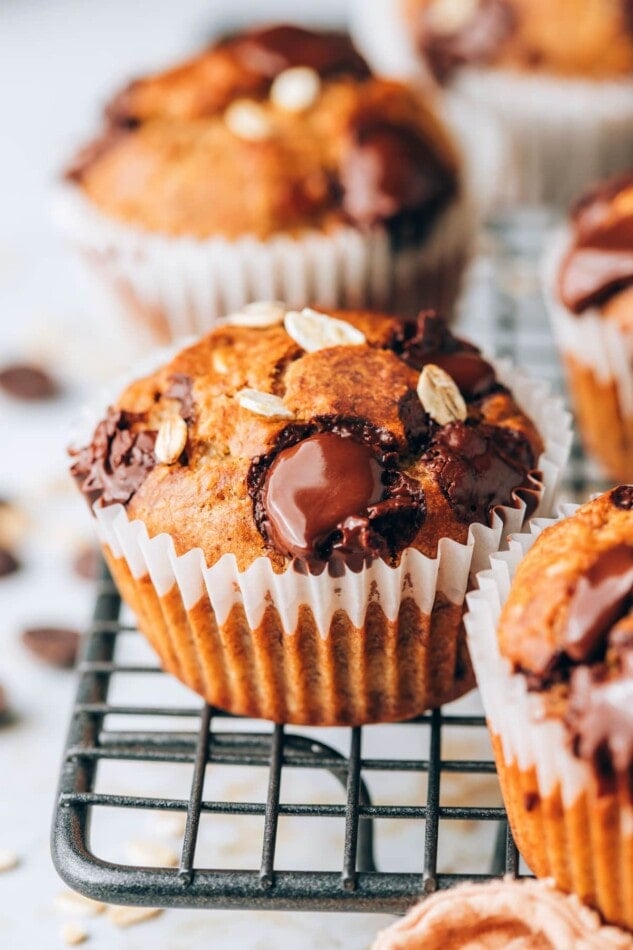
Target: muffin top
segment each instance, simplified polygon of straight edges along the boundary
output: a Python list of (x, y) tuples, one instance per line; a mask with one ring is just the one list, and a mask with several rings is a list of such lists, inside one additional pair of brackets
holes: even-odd
[(576, 896), (565, 894), (555, 888), (550, 880), (509, 879), (482, 883), (469, 883), (435, 893), (411, 909), (408, 914), (380, 933), (371, 950), (499, 950), (513, 946), (518, 950), (561, 950), (565, 948), (580, 950), (630, 950), (633, 946), (633, 937), (616, 928), (602, 926), (599, 915), (582, 904)]
[(436, 77), (444, 81), (458, 68), (464, 66), (488, 66), (577, 78), (604, 79), (633, 76), (633, 5), (630, 0), (582, 0), (580, 15), (578, 0), (401, 0), (419, 46)]
[(533, 511), (540, 492), (539, 472), (533, 471), (544, 446), (537, 431), (475, 347), (452, 336), (440, 318), (427, 311), (414, 322), (362, 311), (327, 315), (312, 310), (286, 311), (281, 304), (256, 304), (235, 315), (156, 372), (128, 387), (96, 428), (91, 443), (73, 451), (72, 472), (90, 503), (126, 505), (129, 517), (142, 519), (152, 537), (164, 531), (173, 536), (177, 553), (200, 547), (209, 566), (231, 552), (242, 571), (261, 555), (269, 558), (277, 572), (293, 563), (301, 570), (336, 572), (344, 563), (355, 571), (378, 556), (393, 565), (408, 545), (432, 557), (442, 536), (465, 542), (471, 522), (488, 523), (496, 505), (517, 505), (522, 498)]
[(458, 162), (454, 144), (427, 100), (405, 85), (376, 78), (344, 34), (318, 33), (286, 25), (255, 30), (225, 39), (179, 67), (133, 82), (107, 105), (103, 135), (81, 151), (67, 175), (101, 211), (131, 226), (172, 236), (237, 238), (248, 234), (263, 239), (278, 233), (295, 234), (307, 229), (325, 230), (346, 224), (364, 228), (413, 216), (421, 235), (458, 191)]
[(530, 687), (544, 694), (550, 713), (563, 717), (575, 754), (592, 762), (604, 782), (629, 770), (633, 762), (633, 485), (622, 485), (581, 507), (574, 515), (543, 531), (519, 567), (501, 616), (498, 631), (500, 649), (517, 670), (527, 674)]
[(560, 268), (558, 278), (558, 293), (564, 305), (574, 313), (581, 314), (589, 309), (598, 309), (605, 316), (616, 321), (624, 329), (633, 329), (633, 171), (602, 183), (583, 196), (572, 210), (570, 221), (571, 241)]

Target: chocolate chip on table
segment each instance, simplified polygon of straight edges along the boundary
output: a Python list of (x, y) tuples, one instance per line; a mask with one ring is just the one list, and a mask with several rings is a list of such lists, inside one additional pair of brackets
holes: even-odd
[(5, 690), (0, 683), (0, 726), (9, 716), (9, 707), (8, 698)]
[(0, 546), (0, 578), (7, 576), (19, 570), (20, 566), (19, 562), (9, 549)]
[(72, 562), (72, 567), (75, 574), (85, 580), (93, 581), (98, 579), (100, 572), (100, 567), (101, 561), (99, 552), (96, 547), (87, 545), (81, 548), (76, 554)]
[(52, 399), (59, 395), (59, 387), (56, 381), (41, 367), (26, 363), (15, 363), (0, 368), (0, 389), (16, 399), (27, 401), (42, 401)]
[(39, 659), (52, 666), (60, 668), (72, 668), (76, 661), (80, 640), (80, 634), (75, 630), (69, 628), (47, 627), (34, 627), (23, 630), (21, 637), (23, 645)]

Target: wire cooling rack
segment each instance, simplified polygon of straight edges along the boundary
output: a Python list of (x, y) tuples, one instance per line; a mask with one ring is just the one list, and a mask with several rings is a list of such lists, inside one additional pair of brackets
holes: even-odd
[[(134, 627), (120, 621), (120, 599), (107, 574), (103, 575), (79, 673), (79, 684), (62, 771), (51, 842), (56, 869), (71, 887), (92, 897), (114, 903), (158, 906), (401, 912), (422, 895), (469, 880), (520, 873), (519, 859), (501, 805), (474, 805), (466, 782), (475, 775), (497, 780), (491, 757), (459, 757), (444, 753), (445, 736), (458, 729), (466, 747), (480, 749), (486, 726), (482, 717), (438, 710), (407, 725), (382, 726), (381, 754), (363, 752), (368, 728), (328, 730), (337, 738), (331, 743), (309, 730), (237, 719), (201, 704), (195, 695), (184, 692), (185, 701), (157, 704), (141, 701), (125, 684), (149, 675), (154, 687), (149, 696), (163, 698), (168, 677), (150, 660), (126, 661), (126, 643), (142, 639)], [(542, 218), (523, 220), (519, 226), (488, 229), (459, 328), (496, 355), (508, 356), (561, 389), (560, 372), (539, 293), (534, 264), (545, 232)], [(90, 829), (93, 819), (119, 811), (177, 813), (185, 817), (178, 867), (143, 866), (99, 854)], [(257, 865), (220, 867), (213, 853), (199, 858), (200, 826), (209, 816), (232, 823), (258, 819), (253, 845), (257, 854)], [(335, 869), (324, 870), (279, 858), (279, 827), (287, 818), (300, 819), (302, 830), (294, 844), (318, 837), (322, 820), (335, 819), (344, 827)], [(99, 788), (99, 772), (112, 763), (168, 765), (186, 770), (186, 792), (168, 795), (158, 779), (142, 795), (138, 790), (115, 792)], [(441, 870), (437, 861), (441, 843), (483, 825), (495, 829), (476, 869)], [(264, 794), (246, 799), (205, 793), (207, 777), (216, 769), (261, 771), (266, 775)], [(374, 856), (384, 820), (409, 822), (403, 846), (413, 850), (399, 869), (381, 870)], [(564, 488), (566, 500), (579, 500), (605, 487), (576, 445)], [(370, 791), (379, 775), (396, 788), (417, 777), (421, 793), (409, 802), (375, 802)], [(281, 792), (286, 776), (297, 771), (309, 772), (308, 793), (301, 801), (287, 800)], [(340, 784), (342, 801), (325, 801), (309, 792), (325, 772)], [(395, 757), (389, 731), (405, 729), (410, 738), (407, 754)], [(448, 782), (465, 782), (462, 800), (443, 803), (442, 790)], [(140, 719), (143, 727), (128, 727)]]

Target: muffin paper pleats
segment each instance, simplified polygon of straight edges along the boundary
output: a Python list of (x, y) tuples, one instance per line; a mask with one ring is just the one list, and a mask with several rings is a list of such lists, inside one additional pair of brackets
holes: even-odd
[(324, 307), (370, 307), (413, 315), (423, 306), (451, 314), (474, 241), (476, 215), (468, 197), (457, 198), (439, 217), (425, 241), (409, 248), (395, 249), (387, 227), (377, 226), (367, 231), (342, 226), (325, 231), (307, 231), (296, 236), (280, 235), (264, 240), (246, 237), (232, 241), (218, 237), (204, 240), (145, 232), (104, 216), (74, 185), (63, 185), (55, 193), (54, 214), (59, 226), (81, 257), (101, 296), (106, 292), (110, 307), (122, 320), (136, 322), (151, 339), (165, 342), (182, 335), (208, 331), (220, 317), (256, 300), (282, 299), (293, 309), (315, 302)]
[[(496, 629), (502, 606), (507, 597), (516, 568), (543, 530), (559, 519), (538, 519), (531, 522), (530, 532), (511, 538), (508, 550), (492, 556), (489, 569), (477, 575), (479, 589), (467, 594), (468, 610), (464, 619), (470, 653), (491, 736), (506, 809), (517, 845), (532, 871), (539, 877), (552, 877), (563, 890), (576, 892), (582, 900), (598, 908), (608, 922), (633, 928), (633, 805), (623, 780), (614, 793), (600, 794), (590, 765), (572, 755), (561, 720), (546, 717), (541, 696), (528, 690), (525, 676), (513, 673), (507, 660), (499, 652)], [(577, 507), (569, 505), (562, 508), (561, 516), (571, 516)]]

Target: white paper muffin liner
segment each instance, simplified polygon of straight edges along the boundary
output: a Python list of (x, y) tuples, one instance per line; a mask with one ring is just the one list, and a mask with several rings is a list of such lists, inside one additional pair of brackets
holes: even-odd
[[(532, 205), (546, 203), (564, 207), (590, 183), (630, 167), (633, 154), (633, 81), (625, 79), (594, 81), (524, 73), (506, 69), (465, 67), (457, 71), (447, 88), (471, 104), (471, 121), (476, 127), (482, 110), (495, 116), (506, 134), (511, 166), (507, 175), (501, 176), (496, 201), (501, 205), (516, 203)], [(399, 0), (375, 0), (369, 5), (361, 0), (352, 0), (352, 31), (357, 44), (375, 70), (395, 77), (430, 82), (428, 71), (416, 47), (414, 34), (406, 28)]]
[[(519, 564), (545, 528), (557, 523), (558, 517), (531, 520), (529, 532), (511, 537), (508, 550), (492, 555), (491, 566), (477, 575), (478, 589), (467, 594), (467, 612), (464, 619), (469, 649), (489, 728), (501, 741), (505, 761), (509, 765), (515, 762), (523, 773), (535, 767), (540, 793), (546, 798), (559, 783), (565, 804), (570, 806), (589, 782), (590, 768), (588, 764), (573, 756), (568, 748), (564, 728), (559, 720), (545, 718), (541, 699), (537, 693), (529, 692), (525, 676), (513, 673), (509, 662), (500, 654), (496, 630), (502, 607), (508, 597), (512, 580)], [(577, 506), (567, 505), (561, 508), (561, 516), (566, 517), (577, 511)]]
[[(576, 893), (586, 903), (598, 908), (608, 922), (633, 929), (633, 909), (629, 900), (633, 883), (633, 807), (623, 786), (606, 794), (599, 790), (591, 763), (573, 756), (561, 718), (547, 715), (542, 696), (528, 690), (526, 676), (513, 672), (510, 664), (499, 652), (497, 633), (498, 621), (517, 567), (543, 530), (560, 519), (538, 519), (530, 523), (530, 533), (511, 537), (508, 550), (491, 556), (491, 567), (477, 576), (479, 589), (468, 593), (465, 619), (468, 647), (493, 743), (505, 804), (515, 839), (527, 863), (537, 876), (554, 877), (559, 888)], [(576, 511), (576, 506), (562, 506), (559, 516), (568, 517)]]
[[(413, 597), (423, 613), (430, 613), (438, 591), (452, 603), (462, 604), (471, 574), (485, 567), (491, 554), (502, 546), (507, 535), (521, 530), (525, 519), (525, 502), (514, 507), (503, 507), (494, 515), (492, 525), (472, 524), (465, 544), (442, 538), (436, 558), (428, 558), (413, 548), (404, 550), (399, 567), (390, 567), (379, 559), (357, 574), (347, 569), (343, 577), (331, 578), (326, 571), (319, 575), (302, 575), (291, 569), (276, 575), (268, 558), (259, 557), (244, 571), (239, 570), (234, 555), (227, 554), (208, 567), (199, 548), (177, 556), (171, 535), (162, 534), (150, 539), (142, 521), (130, 519), (124, 506), (94, 507), (100, 541), (110, 549), (115, 558), (124, 558), (134, 579), (149, 576), (159, 598), (177, 586), (186, 611), (194, 607), (202, 597), (208, 597), (218, 623), (222, 625), (236, 604), (242, 605), (251, 628), (257, 627), (268, 604), (276, 606), (285, 633), (291, 635), (295, 630), (300, 605), (310, 605), (321, 636), (327, 637), (334, 612), (344, 610), (356, 626), (362, 626), (368, 603), (378, 603), (389, 621), (396, 618), (403, 597)], [(537, 467), (543, 472), (543, 490), (534, 517), (549, 515), (555, 502), (560, 476), (568, 456), (571, 441), (570, 420), (559, 399), (552, 396), (546, 383), (533, 380), (506, 361), (494, 363), (500, 380), (511, 388), (520, 407), (532, 418), (546, 445)], [(92, 421), (103, 416), (103, 402)]]
[(615, 321), (604, 317), (597, 308), (590, 308), (578, 315), (568, 310), (560, 300), (557, 291), (557, 278), (561, 264), (571, 242), (570, 229), (566, 226), (558, 230), (544, 256), (542, 268), (543, 292), (557, 343), (562, 355), (569, 355), (589, 369), (601, 384), (615, 383), (621, 415), (633, 416), (633, 334), (624, 332)]
[(209, 330), (219, 318), (256, 300), (284, 300), (291, 309), (311, 305), (354, 308), (367, 307), (412, 315), (427, 307), (450, 313), (458, 293), (461, 277), (472, 252), (477, 217), (468, 196), (458, 198), (442, 212), (421, 245), (394, 251), (387, 228), (377, 226), (368, 232), (343, 225), (328, 232), (312, 230), (297, 236), (275, 236), (265, 241), (250, 236), (231, 241), (219, 237), (203, 240), (150, 233), (107, 217), (72, 184), (60, 185), (54, 197), (54, 216), (60, 229), (79, 254), (99, 310), (124, 322), (142, 324), (149, 339), (166, 341), (187, 334), (199, 334)]

